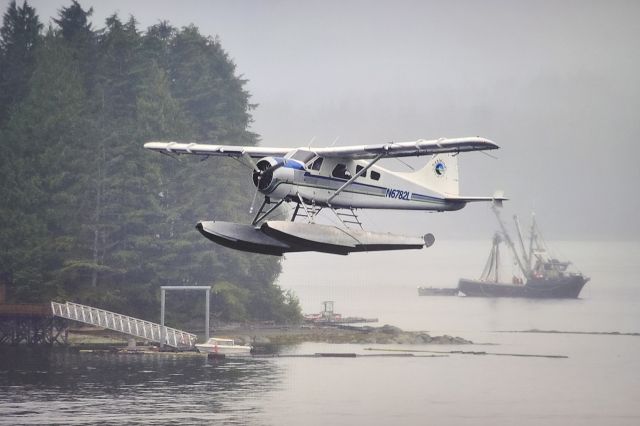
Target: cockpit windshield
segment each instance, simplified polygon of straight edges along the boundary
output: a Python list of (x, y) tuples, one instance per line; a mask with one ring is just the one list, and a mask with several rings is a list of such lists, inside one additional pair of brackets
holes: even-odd
[(298, 149), (288, 158), (299, 161), (305, 164), (307, 163), (316, 156), (316, 154), (310, 151), (301, 149)]

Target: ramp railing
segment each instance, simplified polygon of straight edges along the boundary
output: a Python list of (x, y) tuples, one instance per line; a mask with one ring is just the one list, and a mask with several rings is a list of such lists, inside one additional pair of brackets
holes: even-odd
[(106, 328), (126, 334), (179, 349), (189, 349), (193, 348), (197, 340), (196, 335), (147, 321), (108, 311), (84, 305), (68, 302), (64, 304), (51, 301), (51, 307), (53, 315), (64, 318)]

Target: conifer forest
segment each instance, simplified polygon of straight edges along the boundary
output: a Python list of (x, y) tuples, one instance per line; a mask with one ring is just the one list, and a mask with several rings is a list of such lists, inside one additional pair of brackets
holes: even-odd
[[(212, 285), (212, 314), (225, 321), (266, 320), (280, 322), (296, 321), (301, 317), (297, 297), (275, 285), (282, 266), (278, 257), (242, 253), (216, 245), (200, 235), (194, 225), (200, 220), (251, 221), (248, 211), (253, 191), (248, 172), (229, 159), (172, 158), (143, 150), (143, 143), (152, 140), (194, 141), (255, 146), (260, 137), (249, 129), (253, 104), (242, 77), (217, 37), (201, 34), (195, 26), (175, 28), (167, 20), (142, 30), (133, 16), (125, 18), (113, 14), (101, 23), (91, 23), (92, 11), (74, 0), (46, 25), (29, 2), (11, 2), (4, 11), (0, 36), (0, 277), (6, 286), (8, 303), (30, 303), (69, 300), (151, 320), (158, 320), (160, 285)], [(179, 322), (190, 321), (193, 315), (201, 319), (202, 294), (171, 294), (169, 313)]]

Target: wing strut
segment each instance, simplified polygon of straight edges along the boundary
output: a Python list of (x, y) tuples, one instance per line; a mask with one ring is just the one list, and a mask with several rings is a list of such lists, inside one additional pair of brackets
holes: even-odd
[(383, 157), (385, 153), (381, 153), (376, 156), (373, 160), (358, 172), (346, 182), (327, 200), (327, 204), (331, 207), (331, 201), (345, 189), (355, 181), (356, 179), (362, 175), (379, 160)]

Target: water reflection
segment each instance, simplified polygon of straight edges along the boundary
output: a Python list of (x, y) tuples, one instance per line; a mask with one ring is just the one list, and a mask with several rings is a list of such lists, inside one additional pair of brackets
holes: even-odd
[(33, 423), (171, 423), (222, 421), (229, 423), (245, 424), (260, 413), (260, 408), (256, 401), (279, 385), (282, 375), (277, 366), (265, 360), (247, 359), (215, 361), (199, 356), (184, 356), (177, 354), (139, 355), (80, 353), (62, 350), (33, 350), (26, 348), (0, 348), (0, 401), (0, 424)]

